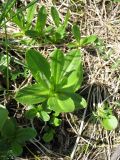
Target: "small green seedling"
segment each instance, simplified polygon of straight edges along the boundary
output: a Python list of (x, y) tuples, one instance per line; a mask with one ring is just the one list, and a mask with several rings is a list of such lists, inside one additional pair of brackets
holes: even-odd
[(118, 124), (118, 122), (117, 118), (113, 115), (112, 110), (109, 106), (108, 103), (104, 103), (102, 106), (101, 103), (98, 107), (97, 114), (96, 115), (99, 120), (100, 121), (102, 126), (107, 130), (115, 130), (113, 129), (117, 128)]
[(48, 126), (46, 127), (43, 135), (42, 138), (46, 143), (51, 142), (49, 141), (53, 140), (55, 133), (55, 127), (56, 127), (60, 126), (62, 122), (61, 118), (59, 118), (59, 116), (60, 114), (56, 112), (55, 114), (53, 111), (53, 114), (51, 110), (46, 108), (47, 104), (43, 103), (42, 105), (34, 106), (36, 105), (29, 106), (26, 112), (25, 113), (25, 117), (28, 119), (32, 120), (36, 117), (45, 122)]
[(18, 156), (22, 154), (23, 148), (23, 147), (25, 144), (25, 142), (35, 137), (36, 135), (36, 131), (33, 129), (29, 127), (25, 128), (19, 127), (15, 119), (13, 118), (8, 117), (8, 112), (6, 108), (4, 106), (0, 105), (0, 156), (4, 156), (8, 155), (9, 151), (13, 156)]
[[(28, 36), (33, 39), (37, 41), (42, 42), (46, 41), (46, 37), (45, 34), (47, 34), (46, 29), (47, 14), (47, 12), (45, 6), (43, 6), (39, 9), (37, 17), (37, 20), (34, 26), (30, 29), (26, 30), (25, 34), (27, 35), (25, 36)], [(49, 31), (48, 32), (49, 34)]]
[(65, 35), (66, 28), (68, 23), (68, 20), (70, 15), (69, 10), (67, 13), (65, 17), (65, 21), (62, 23), (60, 19), (59, 14), (56, 8), (52, 6), (51, 9), (51, 15), (54, 22), (55, 26), (46, 26), (47, 16), (47, 12), (45, 6), (42, 6), (39, 11), (38, 13), (36, 25), (34, 29), (28, 30), (25, 32), (27, 36), (28, 36), (34, 39), (42, 42), (43, 43), (58, 43), (62, 40), (64, 39)]
[(51, 110), (50, 110), (46, 108), (46, 104), (44, 102), (42, 105), (34, 106), (33, 105), (28, 107), (27, 111), (25, 113), (25, 117), (28, 119), (32, 120), (36, 117), (45, 122), (47, 126), (48, 123), (48, 125), (49, 126), (45, 127), (44, 135), (43, 133), (42, 139), (47, 143), (53, 140), (55, 133), (55, 127), (57, 127), (61, 125), (62, 121), (58, 116), (61, 114), (57, 113), (51, 113)]
[(37, 19), (34, 25), (32, 22), (36, 11), (36, 3), (33, 3), (34, 2), (34, 0), (30, 3), (34, 4), (27, 8), (27, 12), (25, 17), (25, 14), (22, 12), (18, 12), (18, 14), (16, 10), (16, 13), (11, 9), (8, 17), (11, 17), (16, 14), (17, 15), (13, 17), (12, 20), (21, 30), (23, 32), (16, 34), (19, 35), (24, 35), (28, 36), (34, 40), (43, 43), (58, 43), (62, 40), (63, 40), (66, 34), (65, 35), (66, 28), (68, 24), (68, 20), (70, 16), (70, 12), (68, 11), (65, 17), (65, 19), (63, 23), (62, 23), (58, 12), (56, 8), (52, 6), (51, 9), (51, 14), (53, 21), (55, 25), (56, 26), (50, 25), (46, 25), (47, 21), (47, 18), (48, 14), (46, 9), (45, 6), (41, 6), (41, 7), (38, 12)]
[(47, 109), (45, 104), (44, 106), (44, 103), (41, 105), (35, 106), (33, 105), (28, 107), (26, 113), (25, 112), (25, 117), (28, 119), (35, 119), (33, 118), (37, 117), (45, 122), (49, 121), (50, 119), (50, 115), (49, 115), (51, 112), (51, 110)]
[(36, 10), (36, 2), (37, 2), (36, 0), (32, 0), (29, 4), (28, 9), (27, 7), (25, 14), (23, 11), (17, 10), (15, 11), (11, 8), (8, 15), (8, 19), (11, 19), (12, 21), (13, 22), (20, 28), (22, 32), (16, 35), (23, 35), (25, 32), (26, 31), (32, 27), (32, 23)]
[(94, 43), (97, 39), (97, 36), (95, 35), (91, 35), (84, 38), (81, 37), (81, 35), (79, 27), (75, 24), (74, 26), (73, 24), (72, 32), (74, 36), (75, 40), (75, 41), (68, 44), (68, 47), (73, 48), (79, 47), (83, 47), (90, 44)]
[(50, 61), (47, 61), (38, 51), (31, 49), (26, 52), (26, 60), (28, 67), (31, 71), (32, 74), (36, 81), (36, 83), (23, 88), (19, 90), (16, 94), (15, 99), (19, 102), (23, 104), (30, 105), (37, 105), (37, 107), (33, 107), (25, 113), (28, 118), (33, 118), (36, 116), (43, 120), (44, 121), (49, 121), (49, 123), (55, 126), (59, 126), (61, 122), (61, 121), (58, 117), (59, 114), (65, 112), (72, 112), (76, 109), (85, 108), (87, 104), (86, 103), (85, 99), (75, 92), (79, 89), (83, 80), (83, 71), (81, 58), (81, 54), (80, 50), (74, 50), (70, 51), (65, 57), (62, 51), (58, 49), (55, 49), (52, 53), (50, 57)]
[(68, 21), (70, 16), (70, 12), (68, 11), (65, 17), (65, 21), (62, 23), (60, 18), (59, 15), (58, 11), (57, 10), (53, 5), (51, 8), (51, 15), (54, 22), (55, 26), (54, 30), (50, 36), (51, 41), (55, 43), (57, 43), (64, 39), (64, 38), (66, 34), (65, 30), (66, 31), (67, 24), (68, 26)]

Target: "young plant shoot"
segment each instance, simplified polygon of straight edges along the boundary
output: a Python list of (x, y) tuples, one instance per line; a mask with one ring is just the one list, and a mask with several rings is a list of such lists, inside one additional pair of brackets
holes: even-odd
[(36, 81), (36, 83), (23, 88), (19, 90), (16, 94), (15, 99), (19, 102), (23, 104), (29, 105), (45, 103), (47, 104), (47, 109), (58, 113), (67, 112), (73, 112), (75, 109), (84, 108), (87, 106), (85, 99), (75, 92), (81, 87), (81, 84), (83, 80), (83, 71), (81, 58), (81, 54), (80, 50), (74, 50), (70, 51), (65, 57), (62, 51), (58, 49), (55, 49), (51, 55), (49, 63), (38, 51), (31, 49), (27, 51), (26, 56), (26, 60), (28, 67)]

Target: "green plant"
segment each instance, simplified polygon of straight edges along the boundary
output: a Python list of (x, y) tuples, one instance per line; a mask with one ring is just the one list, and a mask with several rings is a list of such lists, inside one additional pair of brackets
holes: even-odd
[(75, 24), (74, 23), (72, 30), (73, 36), (74, 34), (75, 41), (68, 44), (68, 47), (73, 48), (79, 47), (83, 47), (90, 44), (94, 43), (97, 39), (97, 36), (96, 35), (92, 35), (82, 38), (81, 35), (79, 27)]
[[(16, 100), (23, 104), (28, 104), (28, 105), (41, 103), (46, 101), (49, 109), (59, 113), (64, 112), (70, 112), (74, 111), (75, 107), (82, 107), (86, 106), (85, 100), (79, 95), (73, 92), (75, 92), (80, 88), (83, 78), (83, 72), (81, 59), (81, 54), (79, 50), (73, 50), (65, 56), (64, 55), (59, 49), (56, 49), (52, 54), (51, 58), (50, 63), (38, 52), (32, 49), (31, 49), (27, 51), (26, 55), (26, 59), (28, 66), (37, 82), (37, 83), (28, 86), (18, 91), (16, 95)], [(65, 105), (67, 106), (69, 107), (65, 107)], [(78, 63), (75, 62), (77, 61)]]
[(2, 24), (6, 17), (9, 12), (14, 5), (16, 1), (17, 0), (7, 0), (6, 3), (2, 4), (0, 16), (0, 26)]
[(1, 157), (5, 157), (10, 154), (13, 156), (17, 156), (21, 154), (23, 150), (23, 146), (25, 145), (25, 142), (35, 137), (36, 135), (36, 131), (33, 129), (29, 127), (25, 128), (21, 127), (19, 127), (15, 119), (16, 118), (11, 118), (8, 116), (8, 112), (6, 108), (2, 105), (0, 105), (0, 155)]
[(26, 112), (25, 113), (25, 117), (30, 120), (32, 120), (36, 117), (45, 122), (46, 124), (45, 131), (42, 138), (44, 141), (48, 143), (49, 141), (50, 143), (51, 139), (52, 141), (55, 133), (55, 127), (58, 127), (62, 122), (61, 118), (59, 116), (61, 115), (58, 113), (54, 113), (53, 111), (53, 114), (51, 110), (47, 108), (47, 104), (45, 103), (41, 104), (43, 105), (36, 105), (38, 106), (33, 105), (28, 107)]
[(101, 123), (103, 127), (107, 130), (114, 130), (118, 125), (118, 121), (116, 117), (112, 115), (107, 116), (109, 117), (103, 118), (103, 119)]
[(70, 16), (70, 14), (69, 9), (65, 17), (65, 19), (63, 23), (61, 22), (58, 11), (57, 10), (53, 5), (51, 8), (51, 15), (55, 25), (55, 29), (54, 30), (51, 34), (50, 37), (51, 41), (55, 43), (60, 42), (61, 42), (61, 39), (62, 41), (65, 36), (66, 34), (65, 30), (66, 32), (66, 28), (68, 24), (68, 20)]
[(33, 4), (34, 0), (30, 3), (33, 3), (30, 7), (27, 8), (27, 13), (14, 11), (13, 10), (12, 8), (9, 13), (9, 18), (13, 16), (11, 15), (15, 15), (12, 19), (13, 22), (20, 28), (22, 32), (17, 34), (18, 35), (24, 35), (28, 36), (34, 40), (35, 40), (42, 43), (58, 43), (62, 40), (63, 40), (66, 34), (65, 33), (68, 22), (69, 17), (70, 15), (69, 10), (67, 13), (65, 17), (65, 19), (63, 23), (62, 23), (57, 10), (56, 8), (52, 6), (51, 9), (51, 15), (54, 22), (55, 26), (51, 25), (46, 25), (47, 21), (47, 11), (45, 7), (46, 6), (42, 6), (39, 10), (37, 15), (37, 19), (35, 23), (36, 24), (32, 24), (32, 23), (36, 9), (36, 3), (34, 3)]
[(36, 0), (32, 0), (28, 6), (26, 8), (26, 13), (24, 10), (24, 12), (17, 9), (15, 12), (12, 8), (11, 8), (7, 17), (7, 18), (12, 20), (21, 30), (22, 32), (20, 33), (21, 35), (25, 33), (25, 31), (31, 28), (32, 27), (32, 23), (36, 9), (36, 2), (37, 2)]
[(97, 111), (97, 115), (95, 112), (94, 114), (100, 122), (103, 127), (107, 130), (113, 130), (118, 126), (118, 122), (117, 118), (113, 115), (112, 110), (109, 106), (107, 102), (102, 105), (99, 105)]
[[(87, 106), (85, 99), (75, 92), (79, 89), (83, 80), (83, 71), (81, 58), (81, 54), (80, 50), (74, 50), (70, 51), (65, 57), (61, 50), (57, 49), (54, 50), (50, 57), (50, 62), (49, 62), (38, 52), (32, 49), (31, 49), (27, 51), (26, 55), (26, 59), (28, 67), (31, 71), (31, 72), (37, 83), (30, 85), (19, 90), (16, 94), (15, 99), (22, 104), (33, 105), (40, 104), (36, 107), (31, 107), (33, 108), (29, 111), (28, 111), (27, 115), (29, 118), (33, 118), (37, 115), (38, 116), (43, 120), (45, 121), (49, 121), (56, 126), (60, 125), (60, 121), (57, 117), (60, 113), (65, 112), (73, 112), (75, 109), (84, 108)], [(54, 114), (50, 113), (52, 112), (56, 114)]]
[(56, 8), (52, 6), (51, 9), (51, 15), (54, 22), (55, 26), (51, 26), (51, 25), (46, 26), (47, 16), (47, 12), (45, 6), (42, 6), (39, 11), (38, 13), (37, 20), (35, 27), (33, 29), (29, 30), (26, 31), (25, 34), (30, 37), (34, 39), (42, 42), (43, 43), (57, 43), (61, 41), (65, 36), (65, 32), (68, 22), (68, 20), (70, 15), (69, 10), (67, 13), (65, 17), (65, 21), (62, 23), (59, 16), (58, 12)]

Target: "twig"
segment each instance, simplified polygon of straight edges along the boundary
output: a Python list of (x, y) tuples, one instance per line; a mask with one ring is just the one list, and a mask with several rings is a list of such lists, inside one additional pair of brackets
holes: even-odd
[(78, 136), (76, 140), (76, 142), (73, 149), (70, 157), (71, 157), (71, 160), (73, 160), (77, 147), (80, 139), (83, 127), (84, 123), (85, 116), (86, 114), (87, 108), (86, 108), (83, 115), (80, 127), (78, 132)]
[[(84, 112), (80, 126), (78, 133), (78, 137), (77, 138), (74, 146), (70, 157), (72, 159), (70, 160), (74, 160), (73, 159), (75, 155), (78, 144), (81, 137), (82, 129), (83, 131), (84, 122), (87, 110), (87, 106), (85, 110), (84, 111)], [(87, 100), (89, 99), (91, 90), (92, 88), (92, 87), (91, 85), (89, 92)]]

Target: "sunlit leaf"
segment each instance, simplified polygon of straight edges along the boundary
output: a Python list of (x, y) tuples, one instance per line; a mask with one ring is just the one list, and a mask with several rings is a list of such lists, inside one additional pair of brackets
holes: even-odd
[(42, 85), (38, 84), (32, 84), (34, 85), (30, 85), (20, 90), (16, 93), (15, 99), (19, 102), (23, 104), (28, 104), (26, 105), (35, 104), (42, 102), (46, 100), (49, 93), (49, 90), (43, 87)]
[(57, 10), (53, 5), (51, 8), (51, 15), (56, 26), (58, 27), (60, 24), (60, 18)]
[(62, 71), (64, 64), (64, 56), (62, 52), (63, 51), (61, 51), (58, 49), (57, 49), (52, 53), (50, 66), (51, 68), (51, 76), (53, 77), (55, 85), (56, 84), (58, 84), (61, 78)]
[[(27, 13), (26, 17), (27, 21), (27, 25), (26, 29), (28, 29), (30, 26), (33, 20), (36, 9), (36, 7), (37, 3), (34, 3), (34, 4), (28, 7), (27, 9)], [(32, 0), (31, 3), (35, 1), (33, 0)]]
[(36, 30), (41, 34), (45, 33), (44, 32), (45, 27), (47, 18), (47, 12), (45, 6), (42, 6), (39, 11), (38, 14), (36, 26)]
[(37, 75), (38, 73), (43, 74), (48, 80), (50, 77), (50, 66), (48, 62), (38, 51), (31, 49), (27, 51), (26, 54), (26, 59), (28, 66), (32, 73), (35, 79), (38, 80), (37, 77)]
[(67, 83), (62, 87), (63, 89), (68, 88), (72, 89), (71, 92), (77, 91), (80, 87), (83, 80), (83, 70), (81, 58), (81, 54), (80, 50), (73, 50), (65, 56), (65, 62), (63, 70), (63, 77), (67, 75), (70, 71), (71, 73), (67, 78)]
[(78, 94), (76, 93), (72, 93), (68, 95), (73, 99), (71, 100), (73, 100), (75, 105), (75, 109), (87, 108), (85, 107), (87, 107), (87, 103), (85, 99)]
[(108, 118), (103, 119), (101, 123), (102, 123), (103, 127), (107, 130), (114, 130), (118, 125), (118, 121), (116, 117), (112, 115), (109, 115)]
[(77, 25), (73, 25), (72, 31), (75, 38), (78, 43), (80, 43), (80, 30), (78, 26)]
[(97, 40), (97, 36), (95, 35), (90, 35), (90, 36), (83, 38), (80, 40), (80, 46), (84, 46), (92, 43), (95, 42), (96, 38)]
[(41, 119), (46, 122), (47, 121), (51, 120), (50, 119), (50, 117), (48, 113), (44, 111), (41, 111), (40, 114)]
[(58, 113), (65, 112), (70, 112), (74, 111), (75, 108), (73, 100), (68, 96), (64, 95), (62, 95), (58, 96), (50, 97), (48, 100), (48, 104), (49, 108), (56, 112), (60, 112)]

